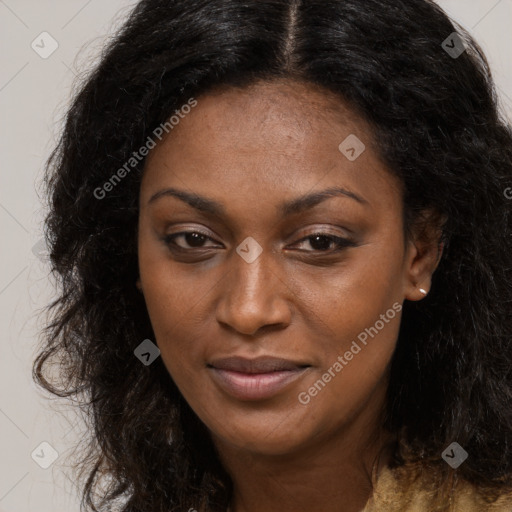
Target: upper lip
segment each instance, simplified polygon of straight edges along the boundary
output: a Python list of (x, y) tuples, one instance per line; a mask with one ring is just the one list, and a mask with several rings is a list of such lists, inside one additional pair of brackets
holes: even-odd
[(282, 358), (278, 358), (270, 356), (262, 356), (251, 359), (236, 356), (212, 360), (208, 366), (220, 369), (234, 371), (244, 373), (268, 373), (278, 371), (295, 370), (310, 366), (310, 365)]

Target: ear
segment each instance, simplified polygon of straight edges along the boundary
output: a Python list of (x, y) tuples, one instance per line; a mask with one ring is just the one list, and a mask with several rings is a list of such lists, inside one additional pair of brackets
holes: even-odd
[(421, 212), (411, 228), (406, 246), (406, 252), (404, 260), (404, 298), (413, 301), (422, 300), (430, 291), (432, 276), (438, 265), (441, 258), (445, 244), (443, 238), (443, 227), (446, 221), (446, 217), (442, 216), (432, 209), (428, 209)]
[(141, 277), (137, 278), (136, 282), (136, 286), (142, 293), (142, 287), (140, 279), (140, 278)]

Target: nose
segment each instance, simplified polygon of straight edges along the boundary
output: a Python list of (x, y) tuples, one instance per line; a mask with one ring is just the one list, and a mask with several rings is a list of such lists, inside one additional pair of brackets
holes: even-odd
[(245, 335), (255, 335), (258, 331), (273, 328), (285, 328), (291, 321), (292, 316), (291, 301), (291, 291), (286, 285), (284, 277), (280, 276), (278, 266), (273, 260), (273, 256), (271, 252), (264, 251), (254, 262), (249, 263), (234, 252), (229, 262), (230, 268), (220, 288), (220, 298), (217, 305), (216, 316), (219, 323)]

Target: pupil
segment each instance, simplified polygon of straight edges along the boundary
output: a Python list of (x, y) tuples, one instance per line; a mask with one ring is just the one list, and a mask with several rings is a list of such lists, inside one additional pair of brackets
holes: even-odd
[(321, 235), (315, 235), (311, 237), (311, 239), (310, 243), (314, 250), (322, 250), (329, 249), (331, 241), (328, 237)]
[(200, 247), (204, 242), (205, 236), (201, 234), (197, 233), (187, 233), (186, 236), (186, 241), (190, 246), (195, 247)]

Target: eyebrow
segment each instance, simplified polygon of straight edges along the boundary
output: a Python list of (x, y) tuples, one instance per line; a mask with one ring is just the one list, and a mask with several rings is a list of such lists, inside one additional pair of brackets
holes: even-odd
[[(334, 197), (348, 197), (365, 206), (370, 206), (369, 202), (365, 199), (351, 191), (340, 187), (331, 187), (324, 190), (313, 192), (285, 202), (278, 207), (283, 216), (287, 216), (301, 212), (310, 209), (319, 204), (327, 199)], [(149, 205), (160, 198), (169, 196), (177, 198), (199, 211), (217, 216), (226, 216), (226, 210), (222, 204), (212, 199), (193, 193), (171, 187), (159, 191), (152, 195), (148, 202)]]

